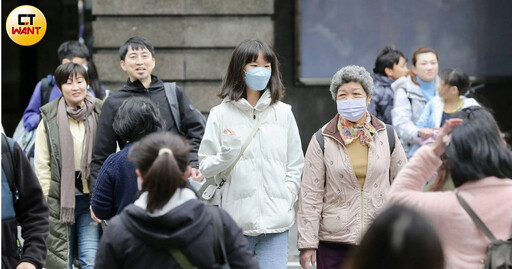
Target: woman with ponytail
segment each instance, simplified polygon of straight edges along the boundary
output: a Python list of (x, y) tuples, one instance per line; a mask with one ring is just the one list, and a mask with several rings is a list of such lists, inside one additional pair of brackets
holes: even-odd
[[(121, 214), (112, 219), (106, 232), (101, 240), (96, 261), (96, 268), (182, 268), (184, 260), (197, 268), (221, 268), (216, 266), (229, 263), (230, 268), (258, 268), (256, 260), (249, 251), (248, 244), (240, 229), (224, 210), (207, 206), (198, 199), (194, 191), (186, 187), (186, 181), (192, 172), (188, 162), (189, 152), (191, 148), (184, 138), (167, 132), (159, 132), (148, 135), (134, 144), (129, 150), (128, 157), (135, 164), (141, 195), (134, 203), (126, 207)], [(222, 224), (222, 230), (215, 231), (214, 218), (218, 211)], [(220, 255), (217, 247), (223, 239), (226, 256)], [(183, 257), (175, 259), (176, 251)]]

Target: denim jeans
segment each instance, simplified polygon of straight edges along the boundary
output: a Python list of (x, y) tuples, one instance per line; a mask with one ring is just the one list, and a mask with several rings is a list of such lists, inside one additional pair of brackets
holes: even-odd
[(257, 236), (245, 236), (249, 243), (249, 247), (254, 255), (255, 254), (261, 269), (286, 269), (288, 260), (288, 231), (280, 233), (268, 234), (264, 234)]
[(98, 247), (101, 234), (101, 226), (91, 218), (89, 207), (90, 203), (88, 195), (75, 195), (76, 202), (75, 209), (75, 223), (70, 228), (70, 235), (69, 248), (70, 246), (68, 261), (68, 268), (73, 268), (74, 254), (78, 248), (78, 260), (80, 263), (82, 269), (94, 268), (94, 263), (96, 254)]

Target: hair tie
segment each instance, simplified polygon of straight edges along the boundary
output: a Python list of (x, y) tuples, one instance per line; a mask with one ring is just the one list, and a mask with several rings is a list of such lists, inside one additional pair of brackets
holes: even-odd
[(163, 148), (159, 150), (158, 155), (159, 156), (165, 153), (167, 153), (172, 156), (173, 154), (172, 150), (168, 148)]

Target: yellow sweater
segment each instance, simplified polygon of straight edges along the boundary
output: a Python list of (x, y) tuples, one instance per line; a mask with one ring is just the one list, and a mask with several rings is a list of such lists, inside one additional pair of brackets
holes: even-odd
[[(45, 197), (47, 197), (49, 192), (51, 176), (50, 167), (50, 152), (48, 142), (48, 135), (42, 119), (37, 127), (36, 134), (35, 144), (34, 161), (35, 171), (41, 185)], [(68, 116), (70, 129), (73, 138), (75, 170), (81, 170), (81, 165), (85, 128), (83, 121), (77, 121)], [(88, 193), (88, 186), (84, 181), (84, 193)]]
[(346, 147), (349, 159), (356, 177), (358, 181), (360, 186), (363, 187), (365, 180), (367, 171), (368, 161), (368, 146), (362, 144), (360, 140), (357, 139), (351, 143)]

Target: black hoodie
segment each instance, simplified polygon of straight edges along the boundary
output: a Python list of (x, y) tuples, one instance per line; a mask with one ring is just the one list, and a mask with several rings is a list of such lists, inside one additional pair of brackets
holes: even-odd
[[(133, 204), (127, 206), (121, 214), (112, 219), (106, 232), (102, 237), (96, 258), (95, 268), (180, 268), (169, 252), (169, 248), (178, 248), (195, 267), (202, 268), (211, 268), (217, 261), (214, 254), (214, 237), (213, 218), (207, 210), (206, 205), (197, 199), (188, 201), (159, 217), (152, 217), (143, 209)], [(256, 260), (249, 250), (248, 243), (241, 230), (226, 212), (220, 209), (223, 225), (227, 258), (231, 268), (259, 268)]]
[[(139, 80), (132, 82), (129, 79), (120, 91), (111, 95), (105, 100), (98, 123), (95, 141), (92, 156), (90, 186), (91, 191), (94, 191), (95, 182), (101, 166), (109, 155), (115, 152), (117, 147), (116, 142), (118, 142), (121, 149), (126, 145), (126, 142), (116, 135), (113, 129), (113, 122), (118, 109), (127, 98), (134, 96), (144, 96), (150, 98), (159, 109), (161, 116), (165, 121), (166, 130), (174, 133), (178, 133), (175, 123), (172, 116), (170, 107), (165, 94), (164, 84), (158, 77), (151, 75), (152, 80), (147, 90)], [(192, 147), (189, 158), (191, 167), (198, 168), (198, 159), (197, 154), (204, 131), (202, 120), (196, 113), (192, 111), (193, 107), (191, 101), (180, 87), (176, 87), (176, 93), (179, 105), (182, 124), (182, 129), (187, 139)]]

